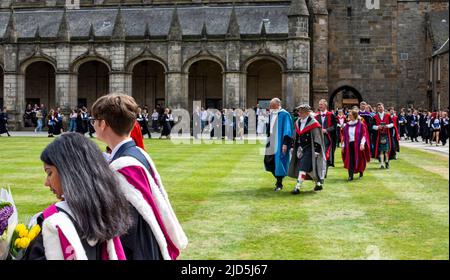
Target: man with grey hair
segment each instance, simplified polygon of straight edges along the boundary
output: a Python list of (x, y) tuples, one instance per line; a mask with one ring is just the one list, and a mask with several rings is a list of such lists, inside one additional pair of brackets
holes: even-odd
[(328, 111), (328, 102), (324, 99), (319, 100), (319, 111), (316, 115), (316, 119), (322, 127), (322, 131), (324, 135), (325, 149), (325, 153), (327, 161), (327, 166), (334, 166), (334, 154), (336, 146), (336, 129), (337, 123), (336, 118), (332, 112)]
[(266, 146), (264, 161), (266, 171), (271, 172), (276, 179), (275, 191), (280, 191), (283, 187), (282, 182), (284, 177), (287, 176), (290, 159), (290, 155), (288, 147), (290, 147), (292, 141), (293, 127), (291, 115), (285, 110), (281, 108), (281, 100), (278, 98), (273, 98), (270, 103), (269, 107), (271, 112), (269, 118), (269, 128), (267, 132), (268, 140)]

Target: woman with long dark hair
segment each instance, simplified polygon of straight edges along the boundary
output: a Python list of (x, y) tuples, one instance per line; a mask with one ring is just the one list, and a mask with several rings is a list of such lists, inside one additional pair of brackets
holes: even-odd
[(103, 158), (100, 150), (92, 141), (77, 133), (67, 133), (59, 137), (47, 146), (40, 156), (47, 176), (45, 183), (60, 201), (46, 209), (37, 217), (36, 222), (42, 227), (42, 232), (30, 246), (24, 259), (62, 259), (66, 260), (101, 259), (125, 259), (119, 237), (127, 232), (131, 224), (129, 204), (123, 194), (118, 187), (118, 180)]

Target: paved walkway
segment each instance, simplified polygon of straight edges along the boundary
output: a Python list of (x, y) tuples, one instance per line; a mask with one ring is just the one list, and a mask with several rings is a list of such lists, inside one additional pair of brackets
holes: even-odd
[[(434, 143), (432, 147), (430, 144), (426, 144), (419, 140), (419, 142), (414, 142), (404, 140), (400, 141), (400, 145), (405, 147), (424, 150), (427, 151), (442, 154), (449, 155), (449, 143), (445, 146), (440, 145), (436, 146)], [(34, 133), (33, 131), (11, 131), (10, 133), (12, 137), (46, 137), (48, 136), (47, 132)], [(160, 135), (159, 133), (152, 133), (152, 137), (155, 139), (158, 139)], [(6, 137), (6, 134), (3, 134), (2, 137)], [(87, 133), (85, 137), (89, 137)]]
[(405, 140), (401, 140), (403, 141), (400, 141), (400, 152), (402, 146), (410, 148), (419, 149), (431, 152), (449, 155), (449, 143), (447, 142), (446, 146), (442, 146), (440, 143), (437, 147), (436, 144), (431, 145), (423, 143), (420, 139), (419, 142), (413, 142)]

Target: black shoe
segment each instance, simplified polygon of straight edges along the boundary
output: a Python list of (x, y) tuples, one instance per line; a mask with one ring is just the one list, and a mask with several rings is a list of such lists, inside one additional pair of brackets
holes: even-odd
[(380, 169), (385, 169), (385, 167), (386, 166), (382, 165), (381, 164)]
[(283, 186), (276, 186), (274, 189), (275, 192), (280, 191), (282, 190)]
[(359, 174), (359, 179), (361, 179), (363, 177), (363, 173), (361, 171)]
[(347, 181), (353, 181), (353, 177), (348, 177)]
[(389, 169), (389, 164), (390, 163), (386, 162), (386, 169)]
[(322, 185), (316, 185), (314, 189), (314, 191), (319, 191), (323, 189)]
[(300, 189), (296, 188), (292, 191), (291, 190), (291, 194), (295, 195), (300, 194)]

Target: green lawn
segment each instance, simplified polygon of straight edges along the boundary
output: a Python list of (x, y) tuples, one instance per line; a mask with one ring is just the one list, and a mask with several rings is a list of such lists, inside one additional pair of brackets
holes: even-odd
[[(181, 259), (365, 259), (370, 258), (393, 259), (449, 259), (449, 161), (445, 156), (404, 148), (397, 161), (392, 162), (390, 170), (378, 170), (378, 163), (370, 163), (363, 179), (347, 183), (347, 175), (340, 159), (340, 150), (336, 151), (337, 168), (331, 168), (322, 192), (312, 192), (313, 184), (308, 181), (299, 197), (289, 194), (295, 183), (292, 179), (286, 180), (284, 191), (277, 193), (273, 192), (274, 180), (269, 173), (264, 172), (258, 145), (175, 145), (165, 140), (145, 140), (146, 147), (155, 162), (162, 177), (174, 208), (190, 241), (188, 248), (182, 254)], [(39, 159), (40, 153), (50, 139), (44, 138), (11, 138), (1, 137), (0, 142), (0, 186), (10, 185), (22, 220), (55, 201), (53, 194), (43, 186), (45, 175)]]

